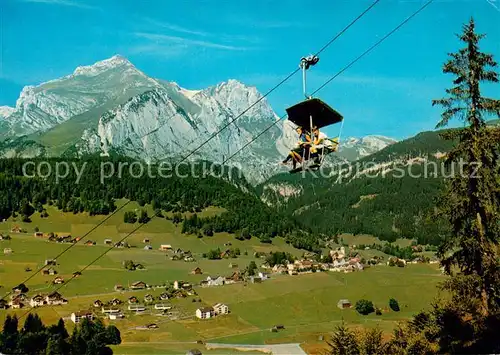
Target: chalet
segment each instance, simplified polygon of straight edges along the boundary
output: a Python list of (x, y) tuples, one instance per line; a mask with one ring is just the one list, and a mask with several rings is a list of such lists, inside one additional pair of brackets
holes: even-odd
[(212, 277), (208, 276), (206, 280), (208, 282), (208, 286), (221, 286), (225, 284), (225, 280), (222, 276)]
[(259, 277), (263, 280), (265, 280), (269, 278), (269, 275), (267, 273), (260, 272), (258, 273), (258, 277)]
[(39, 307), (44, 305), (45, 303), (45, 298), (41, 295), (38, 294), (36, 295), (30, 299), (30, 306), (34, 308), (35, 307)]
[(23, 307), (24, 307), (24, 303), (22, 302), (20, 298), (15, 298), (10, 301), (10, 307), (14, 309), (19, 309)]
[(21, 233), (23, 232), (21, 228), (18, 226), (13, 226), (15, 227), (11, 228), (11, 233)]
[(349, 300), (345, 299), (342, 299), (338, 301), (337, 306), (338, 308), (343, 309), (350, 308), (351, 306), (351, 304)]
[(136, 281), (138, 282), (135, 282), (130, 285), (130, 289), (145, 289), (147, 287), (146, 283), (141, 281)]
[(126, 317), (125, 316), (123, 313), (119, 312), (120, 313), (112, 313), (108, 314), (109, 319), (112, 320), (122, 319)]
[(56, 260), (54, 259), (46, 259), (45, 262), (45, 266), (52, 265), (56, 265)]
[(73, 274), (72, 274), (74, 278), (81, 276), (81, 272), (79, 271), (75, 271), (77, 272), (73, 272)]
[(209, 286), (208, 281), (204, 280), (203, 279), (200, 283), (200, 286), (203, 287), (207, 287)]
[(148, 294), (144, 296), (144, 302), (149, 303), (153, 302), (154, 301), (154, 297), (150, 294)]
[(133, 296), (132, 296), (128, 299), (128, 303), (130, 304), (134, 304), (138, 303), (138, 301), (137, 297)]
[(174, 281), (174, 285), (173, 286), (175, 290), (178, 290), (182, 288), (185, 283), (184, 281), (176, 281), (178, 280)]
[(63, 298), (61, 294), (55, 291), (47, 295), (45, 298), (46, 303), (50, 305), (56, 305), (67, 304), (68, 302), (67, 300)]
[(111, 239), (105, 239), (104, 242), (105, 245), (112, 245), (112, 243), (113, 243)]
[(195, 268), (191, 273), (194, 274), (202, 274), (202, 271), (200, 267)]
[(7, 309), (9, 307), (8, 302), (2, 299), (0, 299), (0, 309)]
[(103, 302), (99, 300), (95, 300), (93, 304), (94, 307), (97, 308), (101, 308), (103, 306)]
[(108, 316), (110, 320), (115, 320), (126, 317), (121, 313), (109, 313)]
[(46, 269), (42, 270), (42, 274), (45, 275), (52, 275), (52, 276), (57, 274), (57, 271), (53, 268), (48, 268), (50, 269)]
[(160, 299), (161, 300), (168, 300), (169, 298), (168, 294), (166, 293), (162, 293), (162, 295), (161, 293), (159, 297)]
[(119, 285), (115, 285), (114, 288), (114, 290), (118, 292), (123, 291), (124, 291), (124, 287), (123, 286), (118, 284)]
[(113, 314), (120, 313), (120, 310), (115, 308), (109, 307), (111, 308), (102, 307), (101, 310), (103, 314), (108, 314), (115, 313)]
[(189, 350), (186, 354), (187, 355), (202, 355), (202, 352), (198, 349), (193, 349)]
[(213, 308), (211, 307), (205, 307), (201, 308), (198, 308), (196, 311), (196, 317), (200, 319), (207, 319), (215, 316), (215, 312)]
[(89, 240), (84, 243), (84, 244), (88, 246), (92, 246), (97, 244), (95, 243), (97, 242)]
[(10, 248), (4, 248), (3, 253), (4, 251), (4, 255), (8, 255), (12, 253), (12, 249)]
[(172, 308), (172, 306), (165, 304), (155, 304), (154, 308), (158, 310), (168, 310)]
[(71, 320), (76, 324), (80, 323), (84, 318), (86, 318), (91, 321), (94, 319), (94, 314), (93, 316), (92, 312), (86, 311), (78, 311), (80, 312), (75, 312), (71, 314)]
[(128, 308), (129, 311), (140, 312), (142, 312), (146, 310), (146, 307), (144, 305), (140, 305), (139, 304), (135, 305), (129, 305)]
[(151, 245), (146, 245), (146, 247), (145, 245), (143, 249), (146, 250), (152, 250), (153, 249)]
[(275, 273), (285, 273), (287, 272), (287, 268), (285, 266), (281, 265), (277, 265), (279, 264), (273, 266), (272, 271)]
[(225, 279), (225, 284), (230, 284), (244, 280), (243, 279), (243, 278), (239, 271), (238, 271), (233, 272), (229, 277), (228, 275)]
[(150, 243), (150, 239), (148, 238), (144, 238), (142, 242), (146, 244), (149, 244)]
[(64, 279), (61, 277), (57, 277), (53, 280), (53, 284), (60, 284), (64, 283)]
[(219, 303), (218, 303), (213, 306), (214, 312), (216, 315), (227, 314), (229, 313), (229, 308), (227, 305)]
[(160, 246), (159, 250), (163, 251), (167, 251), (172, 250), (172, 246), (168, 244), (164, 245), (160, 245)]
[(116, 306), (122, 304), (122, 301), (116, 298), (114, 298), (107, 303), (113, 306)]

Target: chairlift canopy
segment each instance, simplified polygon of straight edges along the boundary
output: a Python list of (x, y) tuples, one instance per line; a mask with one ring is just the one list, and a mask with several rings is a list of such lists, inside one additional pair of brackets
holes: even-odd
[(299, 126), (306, 128), (310, 128), (310, 117), (312, 116), (313, 125), (319, 128), (338, 123), (343, 120), (343, 116), (324, 102), (318, 98), (310, 98), (286, 109), (289, 120)]

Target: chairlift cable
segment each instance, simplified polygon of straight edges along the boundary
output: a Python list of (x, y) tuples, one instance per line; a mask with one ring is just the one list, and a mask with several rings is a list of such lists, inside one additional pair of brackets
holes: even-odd
[[(346, 66), (333, 76), (317, 89), (312, 93), (314, 94), (322, 89), (354, 64), (371, 51), (380, 44), (391, 35), (398, 30), (411, 19), (423, 10), (435, 0), (430, 0), (421, 7), (381, 39), (360, 55), (352, 61)], [(276, 120), (248, 142), (242, 147), (233, 154), (227, 158), (224, 162), (225, 163), (248, 146), (273, 127), (279, 122), (287, 116), (287, 114), (285, 114)], [(341, 131), (342, 129), (344, 120), (342, 120)], [(339, 136), (339, 144), (340, 142), (340, 134)]]
[[(201, 144), (178, 162), (176, 166), (191, 156), (210, 141), (218, 135), (230, 125), (237, 120), (276, 89), (287, 81), (300, 70), (300, 66), (282, 80), (246, 109), (230, 121)], [(328, 47), (344, 33), (381, 0), (375, 0), (370, 6), (352, 21), (340, 32), (319, 50), (316, 55), (322, 52)], [(58, 255), (59, 258), (68, 251), (75, 245), (95, 230), (120, 210), (133, 201), (128, 201), (126, 202), (119, 208), (114, 211), (95, 226), (81, 238), (76, 242), (71, 245)], [(223, 164), (267, 131), (278, 122), (281, 118), (271, 126), (267, 128), (255, 138), (241, 148), (235, 153), (225, 160)], [(156, 131), (173, 118), (177, 113), (168, 118), (165, 123), (155, 128), (152, 132), (141, 137), (141, 139)], [(24, 283), (34, 277), (39, 271), (37, 271), (30, 276)], [(0, 299), (4, 300), (9, 295), (13, 292), (9, 292)], [(171, 101), (176, 107), (180, 107), (172, 100)], [(134, 232), (142, 226), (141, 224)], [(18, 285), (14, 285), (15, 288)]]

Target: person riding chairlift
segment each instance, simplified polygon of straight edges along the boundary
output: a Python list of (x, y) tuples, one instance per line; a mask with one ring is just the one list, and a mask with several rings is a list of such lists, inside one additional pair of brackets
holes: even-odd
[(305, 131), (299, 125), (296, 129), (297, 134), (299, 135), (299, 139), (295, 148), (291, 150), (291, 151), (285, 160), (282, 161), (282, 164), (287, 164), (289, 160), (293, 159), (293, 167), (295, 170), (297, 163), (302, 162), (302, 156), (305, 152), (306, 156), (306, 160), (309, 152), (311, 142), (311, 138), (309, 133)]
[(319, 131), (318, 127), (314, 126), (313, 129), (314, 139), (312, 143), (311, 152), (311, 158), (313, 158), (316, 163), (320, 163), (320, 151), (322, 156), (323, 155), (337, 150), (338, 142), (338, 138), (329, 139), (325, 133)]

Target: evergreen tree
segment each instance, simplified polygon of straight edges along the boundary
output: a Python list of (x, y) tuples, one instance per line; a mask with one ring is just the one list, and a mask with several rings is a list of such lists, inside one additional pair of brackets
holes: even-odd
[(466, 165), (463, 173), (455, 171), (455, 175), (448, 183), (440, 205), (441, 213), (451, 224), (452, 230), (439, 249), (438, 254), (447, 273), (451, 275), (453, 267), (457, 267), (465, 283), (473, 283), (478, 285), (477, 289), (454, 283), (458, 288), (450, 291), (459, 292), (470, 291), (469, 298), (481, 300), (480, 312), (486, 316), (499, 311), (500, 281), (498, 254), (498, 247), (500, 240), (500, 221), (499, 156), (500, 129), (486, 125), (485, 117), (494, 114), (500, 116), (500, 100), (482, 97), (480, 82), (498, 83), (498, 75), (492, 68), (497, 66), (492, 55), (481, 52), (479, 48), (479, 42), (485, 35), (475, 33), (475, 24), (472, 18), (463, 28), (463, 33), (457, 37), (466, 45), (456, 53), (450, 53), (450, 59), (444, 64), (443, 72), (454, 74), (453, 87), (446, 90), (450, 97), (432, 101), (434, 105), (441, 105), (445, 109), (438, 127), (446, 126), (452, 118), (457, 117), (463, 120), (466, 127), (442, 134), (445, 139), (458, 141), (457, 145), (449, 152), (446, 162), (450, 164), (464, 161)]
[(329, 347), (328, 350), (328, 354), (335, 355), (360, 355), (359, 346), (355, 334), (351, 331), (342, 323), (336, 330), (333, 334), (331, 338), (327, 343)]

